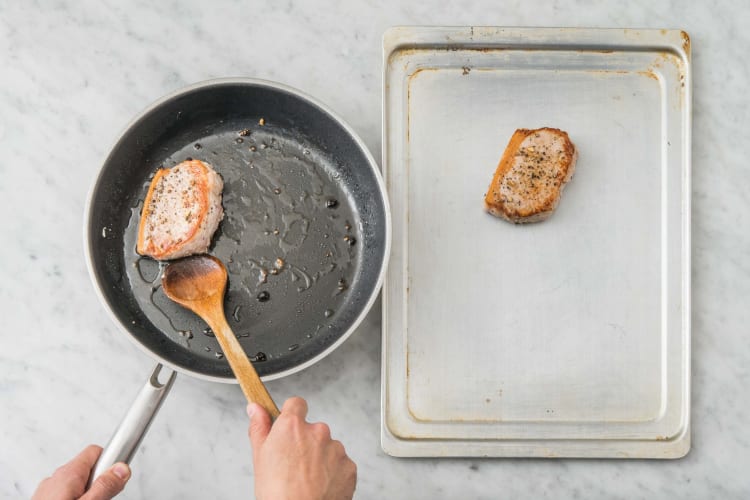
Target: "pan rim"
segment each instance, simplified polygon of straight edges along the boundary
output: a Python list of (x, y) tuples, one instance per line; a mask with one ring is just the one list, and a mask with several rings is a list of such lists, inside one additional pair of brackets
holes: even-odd
[(131, 119), (116, 137), (96, 176), (89, 188), (84, 209), (83, 239), (84, 256), (88, 273), (98, 299), (113, 322), (137, 348), (159, 363), (173, 370), (202, 380), (230, 384), (238, 384), (236, 377), (222, 377), (209, 375), (174, 364), (141, 343), (127, 326), (120, 321), (103, 292), (103, 286), (96, 274), (92, 259), (92, 241), (89, 237), (91, 231), (93, 199), (103, 175), (103, 166), (106, 165), (117, 146), (139, 121), (166, 102), (199, 89), (225, 85), (241, 85), (270, 88), (290, 94), (318, 108), (333, 119), (351, 138), (363, 154), (374, 175), (384, 210), (385, 239), (383, 253), (383, 257), (377, 279), (362, 309), (350, 326), (335, 342), (313, 357), (300, 364), (279, 372), (262, 376), (263, 381), (279, 379), (301, 371), (317, 363), (335, 350), (349, 338), (358, 328), (372, 308), (382, 288), (391, 252), (391, 213), (384, 180), (380, 168), (364, 142), (351, 126), (337, 113), (327, 105), (313, 96), (286, 84), (264, 79), (245, 77), (223, 77), (201, 81), (180, 88), (163, 96), (150, 104)]

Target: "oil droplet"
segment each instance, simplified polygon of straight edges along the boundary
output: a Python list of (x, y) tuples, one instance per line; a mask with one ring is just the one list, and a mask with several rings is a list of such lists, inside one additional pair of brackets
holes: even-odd
[(265, 120), (262, 116), (259, 120), (259, 124), (260, 126), (264, 126), (265, 124)]
[(203, 331), (202, 333), (207, 336), (210, 337), (215, 337), (214, 333), (210, 327), (206, 327)]
[(195, 143), (194, 145), (194, 149), (197, 150), (198, 150), (202, 149), (202, 145), (199, 143)]
[(159, 276), (161, 268), (160, 263), (149, 258), (140, 257), (136, 262), (136, 267), (140, 277), (145, 283), (154, 283)]
[(251, 131), (249, 129), (245, 128), (239, 132), (239, 135), (245, 137), (250, 135), (251, 133)]
[(270, 293), (266, 291), (262, 291), (258, 293), (257, 297), (256, 297), (259, 302), (266, 302), (271, 299), (270, 298)]
[(324, 312), (324, 316), (327, 318), (331, 317), (334, 313), (335, 312), (331, 309), (326, 309)]
[(291, 281), (295, 282), (302, 279), (305, 283), (297, 287), (297, 292), (302, 292), (308, 290), (311, 286), (313, 281), (310, 275), (303, 270), (295, 266), (288, 264), (291, 276)]
[(334, 209), (339, 206), (339, 201), (333, 198), (329, 198), (326, 202), (325, 204), (327, 208)]
[(281, 190), (280, 188), (276, 188), (273, 190), (274, 194), (279, 195), (281, 194)]
[(241, 321), (241, 317), (240, 314), (242, 306), (241, 305), (237, 305), (234, 309), (232, 315), (233, 319), (237, 322), (239, 323)]
[(249, 148), (251, 152), (256, 152), (257, 150), (256, 146), (252, 145), (254, 146), (250, 146), (250, 148)]
[(223, 359), (224, 355), (222, 352), (218, 351), (215, 353), (215, 357), (218, 359)]
[(212, 349), (208, 346), (206, 346), (205, 349), (206, 352), (210, 352), (211, 350)]
[(267, 360), (267, 358), (266, 354), (262, 352), (258, 352), (255, 356), (250, 357), (250, 361), (253, 362), (263, 362)]
[(354, 246), (356, 243), (356, 238), (346, 235), (348, 236), (344, 236), (344, 241), (350, 246)]
[(235, 142), (238, 144), (240, 144), (244, 142), (244, 140), (240, 137), (239, 137), (235, 139)]
[(188, 340), (193, 338), (193, 334), (192, 331), (188, 330), (181, 330), (178, 332), (180, 336)]
[(288, 347), (288, 349), (289, 351), (293, 351), (299, 348), (299, 344), (294, 344)]

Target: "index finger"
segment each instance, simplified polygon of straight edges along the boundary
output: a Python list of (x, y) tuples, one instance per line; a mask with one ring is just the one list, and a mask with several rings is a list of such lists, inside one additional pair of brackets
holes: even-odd
[(296, 415), (303, 419), (307, 416), (308, 408), (306, 401), (300, 397), (293, 397), (286, 400), (282, 407), (281, 411), (281, 415), (287, 414), (291, 414)]

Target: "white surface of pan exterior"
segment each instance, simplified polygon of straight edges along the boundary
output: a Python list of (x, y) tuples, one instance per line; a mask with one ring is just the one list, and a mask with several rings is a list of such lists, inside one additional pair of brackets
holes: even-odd
[[(398, 456), (450, 456), (679, 458), (690, 449), (690, 235), (691, 61), (689, 37), (683, 31), (503, 28), (402, 28), (389, 29), (384, 38), (384, 171), (392, 208), (394, 244), (384, 290), (381, 441), (385, 452)], [(543, 223), (516, 227), (483, 212), (482, 198), (507, 141), (515, 129), (547, 126), (566, 130), (580, 152), (576, 171), (555, 214)]]

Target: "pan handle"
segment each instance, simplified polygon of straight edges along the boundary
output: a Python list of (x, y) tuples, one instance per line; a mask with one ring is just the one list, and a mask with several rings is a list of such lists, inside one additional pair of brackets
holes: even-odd
[[(137, 450), (152, 421), (175, 380), (176, 372), (159, 364), (157, 364), (102, 452), (91, 473), (87, 487), (87, 490), (96, 478), (117, 462), (129, 463)], [(169, 377), (165, 382), (160, 382), (159, 377), (162, 371)]]

